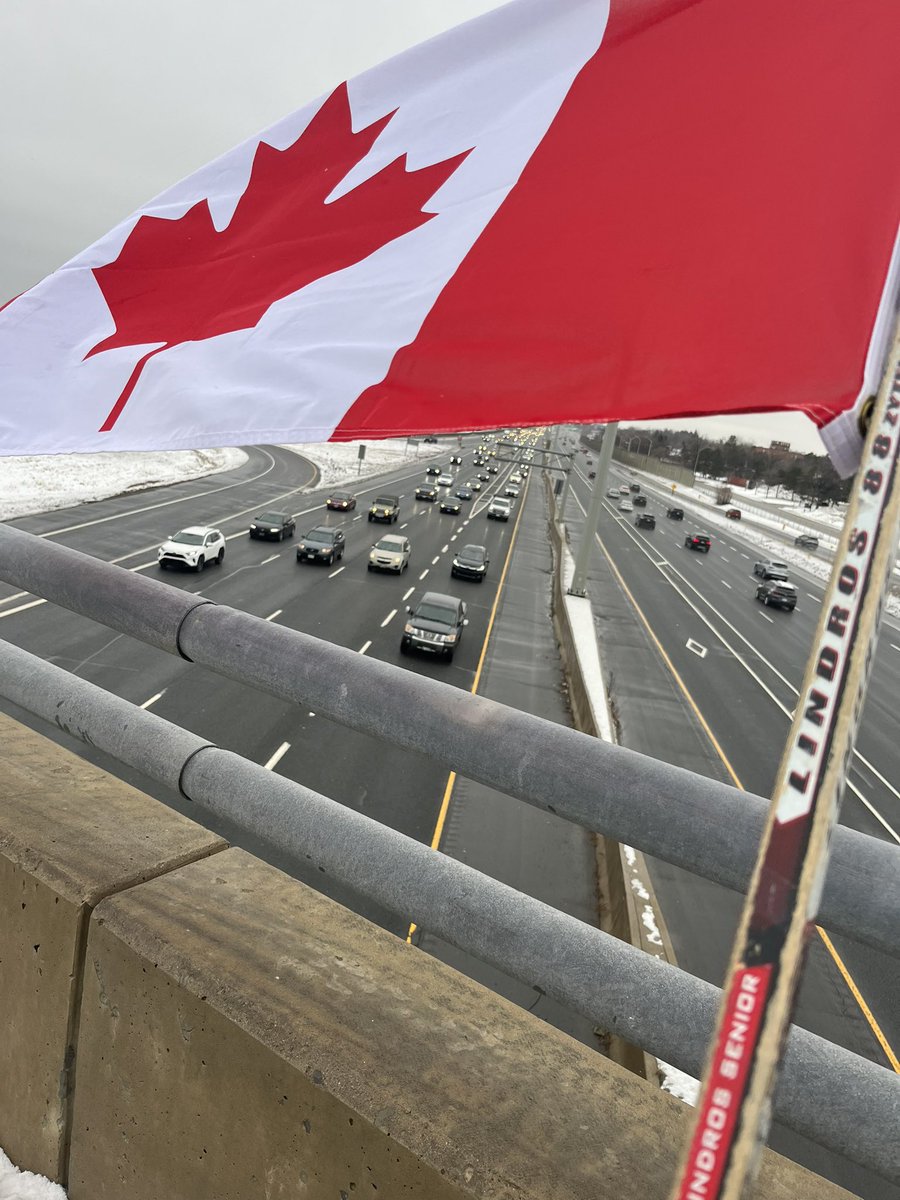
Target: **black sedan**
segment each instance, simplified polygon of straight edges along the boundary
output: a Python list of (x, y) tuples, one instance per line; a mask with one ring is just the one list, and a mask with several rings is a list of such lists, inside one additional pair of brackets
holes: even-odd
[(282, 540), (294, 536), (296, 524), (291, 514), (282, 512), (274, 512), (266, 511), (254, 517), (249, 528), (249, 534), (250, 538)]
[(429, 465), (426, 470), (426, 474), (430, 476), (439, 476), (442, 472), (442, 468), (437, 465)]
[(435, 502), (438, 497), (438, 490), (436, 486), (430, 483), (425, 483), (417, 487), (415, 494), (416, 500), (423, 500), (431, 502)]
[(655, 516), (650, 513), (641, 513), (636, 516), (635, 523), (638, 528), (655, 529), (656, 525)]
[(685, 541), (685, 547), (690, 549), (699, 551), (704, 553), (708, 553), (711, 547), (711, 539), (709, 535), (702, 533), (696, 532), (686, 536)]
[(461, 511), (461, 502), (455, 497), (447, 495), (441, 501), (439, 507), (440, 512), (443, 513), (458, 515)]
[(464, 546), (460, 549), (452, 560), (451, 571), (451, 576), (483, 581), (490, 560), (485, 546), (472, 544)]
[(345, 535), (340, 529), (324, 527), (316, 527), (303, 536), (297, 546), (296, 555), (298, 562), (320, 562), (330, 565), (343, 557), (345, 549)]
[(468, 501), (472, 499), (473, 492), (470, 486), (462, 486), (457, 490), (456, 495), (458, 499)]
[(634, 506), (639, 507), (646, 507), (647, 503), (647, 499), (645, 495), (641, 494), (637, 494), (633, 496), (633, 502)]

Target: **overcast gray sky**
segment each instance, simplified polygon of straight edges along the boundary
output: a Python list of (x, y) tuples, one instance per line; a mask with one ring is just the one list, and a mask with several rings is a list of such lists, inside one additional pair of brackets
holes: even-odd
[[(333, 0), (292, 3), (281, 0), (159, 0), (148, 6), (131, 0), (2, 0), (0, 7), (0, 304), (34, 284), (161, 190), (219, 154), (352, 75), (410, 45), (496, 6), (496, 0)], [(790, 441), (797, 449), (823, 451), (813, 424), (801, 415), (692, 420), (707, 437), (730, 435), (763, 444), (774, 438)]]

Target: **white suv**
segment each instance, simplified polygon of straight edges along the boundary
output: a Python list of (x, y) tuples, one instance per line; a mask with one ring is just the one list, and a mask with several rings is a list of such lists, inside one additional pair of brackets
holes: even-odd
[(218, 529), (207, 527), (188, 527), (178, 532), (162, 544), (158, 552), (158, 562), (161, 570), (174, 565), (180, 565), (199, 572), (209, 563), (221, 565), (225, 556), (225, 538)]
[(499, 497), (495, 497), (491, 502), (487, 510), (487, 518), (505, 521), (508, 521), (512, 510), (512, 503), (510, 499)]

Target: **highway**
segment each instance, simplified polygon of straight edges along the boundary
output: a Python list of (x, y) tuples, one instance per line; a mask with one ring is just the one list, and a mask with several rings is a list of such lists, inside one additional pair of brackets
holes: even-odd
[[(355, 513), (327, 513), (313, 465), (284, 448), (260, 447), (234, 472), (18, 520), (12, 524), (175, 586), (565, 724), (569, 722), (549, 620), (551, 562), (540, 471), (535, 467), (509, 524), (486, 520), (488, 498), (506, 482), (507, 465), (456, 518), (412, 497), (427, 464), (410, 460), (387, 475), (360, 481)], [(691, 517), (678, 524), (665, 519), (667, 489), (642, 483), (658, 524), (646, 534), (606, 503), (589, 575), (613, 708), (624, 745), (766, 795), (771, 790), (822, 595), (821, 583), (804, 579), (795, 613), (766, 609), (752, 598), (754, 548), (737, 529), (714, 537), (709, 556), (683, 549)], [(483, 787), (380, 739), (367, 737), (110, 631), (104, 627), (0, 584), (0, 632), (4, 638), (184, 727), (406, 833), (586, 921), (596, 921), (595, 874), (590, 837), (584, 831)], [(900, 1044), (897, 962), (840, 940), (815, 939), (796, 1018), (809, 1028), (888, 1068)], [(884, 629), (843, 821), (874, 836), (895, 840), (900, 829), (895, 708), (900, 691), (900, 632), (892, 621)], [(650, 869), (681, 967), (721, 984), (739, 909), (737, 896), (653, 859)], [(290, 862), (232, 827), (206, 822), (231, 839), (493, 987), (588, 1044), (598, 1044), (587, 1022), (415, 928), (415, 913), (400, 919)], [(448, 591), (467, 600), (469, 624), (452, 664), (399, 653), (405, 606), (427, 589)], [(348, 536), (346, 557), (332, 567), (297, 564), (293, 543), (253, 541), (247, 535), (248, 520), (266, 507), (294, 512), (298, 536), (316, 524), (341, 525)], [(158, 571), (155, 548), (176, 529), (206, 522), (222, 529), (227, 539), (225, 562), (200, 574)], [(773, 1145), (871, 1200), (900, 1200), (900, 1191), (782, 1130), (773, 1131)], [(410, 568), (402, 577), (366, 572), (368, 548), (381, 532), (403, 532), (413, 543)], [(449, 578), (451, 554), (468, 540), (488, 545), (492, 564), (483, 584)], [(365, 512), (376, 492), (402, 493), (401, 517), (396, 525), (369, 525)], [(567, 516), (576, 543), (592, 488), (581, 465), (573, 480)], [(196, 818), (188, 802), (114, 766), (120, 776)], [(15, 711), (30, 725), (109, 769), (108, 761)], [(466, 439), (458, 480), (470, 480), (475, 439)], [(616, 467), (616, 484), (631, 477)]]
[[(622, 745), (766, 796), (771, 793), (821, 605), (823, 584), (799, 570), (790, 572), (801, 596), (793, 613), (764, 606), (755, 599), (754, 561), (763, 556), (737, 523), (726, 531), (704, 529), (699, 509), (694, 519), (689, 501), (673, 497), (668, 481), (651, 482), (641, 474), (640, 487), (648, 497), (648, 507), (621, 514), (617, 500), (605, 499), (589, 571), (589, 589), (594, 605), (608, 682)], [(842, 938), (819, 934), (812, 940), (795, 1021), (888, 1069), (900, 1070), (900, 963)], [(896, 715), (900, 686), (900, 629), (889, 617), (883, 626), (841, 819), (848, 826), (896, 844), (900, 839), (900, 804)], [(680, 967), (721, 986), (740, 910), (736, 895), (652, 858), (648, 864)], [(861, 1195), (897, 1198), (899, 1191), (781, 1130), (774, 1133), (771, 1144)], [(594, 484), (586, 476), (586, 457), (579, 455), (565, 514), (577, 546)], [(713, 545), (708, 555), (687, 549), (683, 539), (691, 531), (710, 532)], [(606, 487), (634, 483), (638, 478), (614, 462)], [(643, 510), (657, 517), (655, 530), (637, 529), (634, 518)], [(675, 504), (685, 509), (684, 521), (668, 520), (665, 510)]]
[[(508, 524), (486, 519), (491, 495), (502, 490), (512, 469), (507, 463), (456, 516), (440, 513), (436, 503), (414, 501), (415, 486), (424, 480), (427, 461), (409, 460), (394, 471), (344, 487), (358, 495), (358, 508), (346, 514), (325, 510), (328, 489), (303, 490), (316, 481), (313, 465), (286, 449), (248, 448), (249, 461), (235, 471), (68, 510), (20, 518), (15, 525), (177, 587), (468, 690), (474, 690), (556, 721), (569, 723), (548, 611), (551, 563), (540, 480), (527, 484)], [(435, 846), (586, 921), (597, 922), (595, 869), (591, 835), (565, 821), (448, 774), (446, 768), (373, 737), (368, 737), (108, 630), (102, 626), (0, 584), (0, 633), (4, 638), (153, 712), (425, 843)], [(426, 590), (449, 592), (467, 601), (469, 623), (452, 663), (399, 652), (405, 608)], [(589, 1044), (598, 1045), (590, 1023), (415, 928), (411, 939)], [(207, 523), (221, 529), (227, 539), (225, 562), (199, 573), (157, 568), (156, 549), (176, 528)], [(218, 832), (405, 938), (416, 914), (401, 920), (319, 875), (311, 879), (301, 866), (231, 826), (205, 819)], [(295, 545), (304, 531), (320, 524), (344, 528), (348, 545), (343, 560), (330, 567), (296, 562)], [(401, 577), (366, 571), (371, 543), (387, 532), (408, 535), (412, 548), (409, 568)], [(20, 713), (12, 714), (196, 819), (188, 803)], [(264, 508), (294, 512), (298, 536), (282, 543), (249, 539), (249, 520)], [(484, 582), (450, 578), (450, 563), (455, 550), (470, 541), (487, 545), (492, 560)], [(396, 524), (368, 523), (367, 507), (381, 490), (401, 494), (401, 514)], [(475, 438), (465, 440), (462, 467), (452, 468), (459, 483), (472, 479)], [(434, 461), (448, 469), (450, 450)]]

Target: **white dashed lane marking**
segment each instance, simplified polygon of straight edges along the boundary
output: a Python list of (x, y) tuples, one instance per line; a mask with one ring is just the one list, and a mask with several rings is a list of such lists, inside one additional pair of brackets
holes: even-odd
[(272, 770), (283, 757), (290, 747), (290, 742), (284, 742), (272, 756), (264, 765), (266, 770)]
[(397, 613), (398, 609), (393, 609), (388, 615), (381, 623), (381, 627), (384, 628), (393, 618)]
[(730, 590), (732, 590), (732, 585), (723, 580), (721, 581), (723, 585), (724, 586)]
[(757, 615), (759, 615), (764, 619), (766, 619), (770, 623), (774, 623), (772, 618), (767, 615), (767, 614), (761, 612)]
[(160, 699), (165, 693), (166, 689), (163, 689), (162, 691), (152, 696), (138, 707), (142, 709), (148, 709)]
[(420, 574), (419, 579), (420, 581), (424, 579), (428, 574), (429, 573), (429, 569), (427, 568)]
[(267, 621), (271, 621), (273, 620), (282, 614), (283, 610), (280, 609), (275, 611), (264, 619)]
[(328, 578), (333, 578), (345, 570), (345, 566), (341, 566), (334, 571), (329, 574)]
[(270, 556), (261, 562), (260, 565), (266, 565), (266, 564), (276, 560), (281, 556), (277, 553)]
[(365, 642), (363, 646), (359, 649), (358, 653), (365, 654), (372, 644), (371, 640)]
[(439, 555), (434, 557), (432, 561), (432, 565), (438, 564), (440, 556)]
[(404, 602), (409, 598), (415, 589), (411, 586), (406, 592), (402, 598)]

